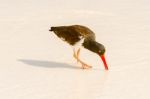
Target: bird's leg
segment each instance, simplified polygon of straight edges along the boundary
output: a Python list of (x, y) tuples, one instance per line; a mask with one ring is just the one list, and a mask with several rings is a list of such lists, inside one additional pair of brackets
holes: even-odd
[(77, 51), (77, 55), (74, 49), (74, 55), (73, 55), (76, 60), (77, 58), (77, 62), (80, 62), (82, 66), (83, 69), (90, 68), (92, 68), (92, 66), (88, 65), (79, 59), (80, 49), (80, 47)]
[(77, 51), (77, 64), (79, 61), (79, 57), (78, 59), (80, 52), (80, 47)]
[[(77, 56), (74, 48), (73, 50), (74, 54), (73, 52), (73, 56), (76, 60)], [(78, 60), (77, 61), (78, 63)]]

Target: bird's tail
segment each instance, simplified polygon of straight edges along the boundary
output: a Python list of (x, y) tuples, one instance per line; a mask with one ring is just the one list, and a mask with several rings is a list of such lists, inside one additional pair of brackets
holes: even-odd
[(51, 27), (49, 31), (54, 31), (55, 29), (55, 27)]
[(60, 31), (66, 29), (64, 27), (66, 26), (60, 26), (58, 27), (50, 27), (52, 28), (48, 31)]

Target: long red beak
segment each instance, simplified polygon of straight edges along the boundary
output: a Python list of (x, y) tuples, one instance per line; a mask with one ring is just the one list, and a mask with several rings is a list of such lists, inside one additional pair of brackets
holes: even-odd
[(108, 70), (108, 66), (106, 62), (105, 57), (106, 56), (102, 55), (100, 56), (103, 62), (105, 69), (106, 70)]

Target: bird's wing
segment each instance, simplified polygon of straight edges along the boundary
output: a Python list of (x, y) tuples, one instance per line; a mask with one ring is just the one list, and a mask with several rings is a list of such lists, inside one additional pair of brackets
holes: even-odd
[(79, 25), (72, 25), (72, 26), (79, 34), (80, 32), (80, 36), (81, 35), (85, 38), (87, 38), (95, 40), (95, 36), (94, 32), (87, 27)]
[(57, 27), (51, 27), (51, 30), (49, 31), (53, 31), (58, 37), (72, 45), (73, 45), (77, 42), (80, 41), (82, 35), (73, 28), (75, 27), (67, 26), (61, 26)]
[(51, 31), (55, 31), (53, 32), (60, 38), (72, 45), (73, 45), (79, 41), (83, 38), (88, 39), (86, 38), (95, 40), (95, 34), (92, 32), (94, 31), (92, 31), (88, 28), (84, 26), (78, 25), (72, 25), (70, 26), (63, 26), (55, 27), (51, 27)]

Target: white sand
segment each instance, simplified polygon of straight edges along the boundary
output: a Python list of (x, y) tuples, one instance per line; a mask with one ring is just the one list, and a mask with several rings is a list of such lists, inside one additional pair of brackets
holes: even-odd
[[(11, 0), (0, 0), (0, 99), (150, 99), (150, 26), (150, 0), (83, 0)], [(80, 69), (80, 65), (76, 63), (72, 56), (72, 49), (70, 46), (59, 39), (52, 33), (48, 31), (50, 26), (70, 25), (73, 24), (81, 24), (90, 27), (95, 33), (97, 37), (97, 41), (105, 45), (107, 49), (106, 56), (110, 71), (105, 71), (102, 62), (98, 56), (84, 49), (81, 50), (81, 58), (89, 64), (93, 65), (93, 69), (89, 70), (84, 70)]]

